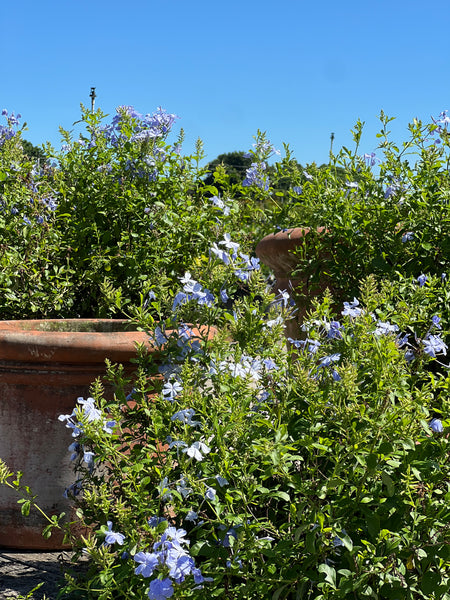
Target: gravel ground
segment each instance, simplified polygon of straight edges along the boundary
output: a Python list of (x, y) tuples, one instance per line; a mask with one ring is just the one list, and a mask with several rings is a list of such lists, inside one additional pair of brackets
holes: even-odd
[(69, 560), (69, 554), (64, 552), (18, 552), (0, 550), (0, 599), (4, 600), (27, 596), (33, 588), (42, 583), (41, 587), (32, 594), (33, 600), (54, 600), (63, 578), (62, 574), (61, 563)]

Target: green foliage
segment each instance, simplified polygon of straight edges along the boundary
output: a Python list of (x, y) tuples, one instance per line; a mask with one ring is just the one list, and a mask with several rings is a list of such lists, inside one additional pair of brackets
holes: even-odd
[[(193, 157), (181, 156), (182, 135), (174, 146), (166, 142), (172, 116), (160, 111), (149, 119), (124, 106), (106, 127), (103, 114), (83, 110), (84, 134), (76, 141), (62, 131), (67, 146), (36, 174), (20, 143), (20, 133), (5, 140), (0, 153), (0, 306), (3, 316), (110, 315), (126, 312), (152, 337), (158, 353), (136, 352), (137, 379), (127, 381), (121, 368), (108, 363), (108, 376), (115, 389), (114, 400), (105, 400), (100, 384), (93, 385), (91, 399), (79, 403), (66, 423), (76, 436), (74, 506), (87, 535), (74, 539), (74, 562), (87, 554), (90, 566), (84, 575), (66, 573), (66, 591), (86, 600), (161, 598), (300, 599), (449, 600), (450, 554), (449, 367), (446, 363), (450, 294), (448, 281), (448, 135), (445, 115), (431, 125), (410, 124), (411, 139), (398, 149), (389, 139), (387, 116), (381, 115), (380, 149), (384, 158), (377, 164), (373, 155), (360, 156), (363, 123), (358, 122), (353, 131), (355, 150), (344, 148), (326, 165), (300, 167), (285, 145), (285, 156), (270, 169), (266, 163), (275, 151), (264, 133), (258, 131), (244, 179), (238, 183), (219, 165), (206, 183), (200, 142)], [(292, 312), (287, 293), (274, 297), (250, 252), (264, 233), (295, 224), (312, 228), (298, 252), (298, 270), (331, 287), (316, 303), (302, 327), (302, 339), (285, 342), (284, 327)], [(24, 515), (37, 506), (33, 494), (0, 462), (0, 482), (19, 491)], [(137, 570), (143, 552), (157, 557), (156, 564)], [(170, 583), (173, 589), (158, 595), (151, 587)], [(60, 524), (51, 518), (46, 533)], [(185, 323), (196, 323), (195, 333)]]
[[(198, 589), (189, 575), (174, 585), (174, 598), (226, 597), (232, 599), (277, 598), (448, 599), (450, 568), (450, 519), (449, 400), (450, 376), (440, 363), (445, 347), (434, 357), (425, 351), (431, 335), (445, 336), (449, 323), (435, 317), (448, 312), (450, 288), (438, 278), (430, 280), (425, 291), (414, 280), (402, 279), (378, 286), (373, 277), (362, 284), (359, 304), (345, 310), (343, 317), (333, 314), (331, 297), (326, 295), (305, 322), (306, 338), (285, 346), (280, 319), (288, 316), (281, 300), (275, 304), (253, 276), (249, 298), (239, 302), (232, 317), (215, 306), (194, 314), (203, 327), (222, 322), (213, 340), (200, 335), (201, 352), (193, 336), (187, 340), (175, 319), (161, 347), (164, 379), (157, 378), (154, 355), (139, 354), (139, 375), (130, 397), (120, 369), (110, 365), (109, 375), (117, 390), (115, 401), (104, 401), (98, 388), (93, 395), (102, 416), (93, 420), (78, 407), (77, 419), (82, 425), (77, 477), (82, 483), (83, 494), (74, 498), (81, 521), (91, 530), (88, 537), (73, 541), (80, 554), (89, 554), (92, 566), (84, 579), (68, 577), (67, 590), (76, 591), (84, 598), (145, 598), (152, 579), (169, 576), (163, 565), (146, 577), (135, 573), (138, 552), (155, 552), (167, 527), (183, 528), (190, 543), (189, 552), (206, 581)], [(104, 545), (108, 520), (126, 539)], [(181, 386), (170, 402), (163, 389), (176, 380)], [(112, 435), (102, 425), (107, 417), (118, 423)], [(82, 452), (94, 452), (94, 465), (85, 464)], [(187, 453), (196, 443), (200, 453)], [(152, 319), (140, 323), (147, 328)]]
[[(275, 165), (276, 173), (270, 193), (273, 202), (265, 231), (270, 234), (274, 229), (296, 227), (325, 228), (324, 235), (308, 236), (298, 254), (298, 273), (305, 277), (320, 279), (331, 287), (335, 296), (342, 299), (351, 298), (356, 294), (361, 279), (372, 273), (380, 277), (395, 277), (396, 273), (417, 276), (422, 273), (439, 274), (448, 271), (450, 254), (449, 171), (449, 140), (444, 117), (428, 125), (416, 122), (409, 125), (410, 137), (399, 149), (389, 138), (388, 124), (392, 120), (381, 112), (380, 118), (382, 129), (378, 135), (379, 143), (377, 153), (361, 154), (363, 123), (357, 123), (353, 132), (355, 146), (353, 150), (343, 147), (332, 159), (328, 165), (307, 165), (301, 174), (287, 151), (285, 159)], [(285, 181), (286, 174), (291, 182), (289, 189), (284, 183), (282, 194), (279, 190), (278, 181)], [(293, 192), (296, 185), (299, 193)]]
[[(198, 166), (203, 153), (200, 143), (194, 156), (183, 156), (181, 152), (182, 134), (173, 145), (166, 142), (173, 116), (161, 111), (152, 116), (142, 117), (129, 107), (122, 107), (109, 124), (104, 125), (105, 117), (100, 110), (93, 114), (83, 107), (81, 123), (85, 130), (75, 141), (69, 132), (61, 130), (64, 144), (60, 153), (49, 147), (45, 150), (54, 162), (41, 164), (39, 170), (31, 163), (19, 131), (5, 143), (0, 154), (0, 193), (2, 204), (0, 215), (0, 315), (4, 318), (89, 316), (119, 316), (139, 306), (150, 290), (155, 290), (166, 308), (171, 305), (170, 288), (187, 270), (194, 272), (208, 261), (210, 239), (220, 239), (224, 227), (217, 218), (220, 213), (209, 199), (218, 190), (203, 183), (204, 170)], [(230, 220), (242, 225), (248, 217), (244, 213), (252, 214), (251, 207), (235, 204), (231, 209)], [(121, 300), (121, 305), (111, 301), (111, 293)]]
[(215, 185), (221, 193), (223, 190), (222, 185), (220, 183), (221, 178), (226, 178), (227, 186), (240, 186), (245, 177), (246, 169), (250, 167), (251, 163), (251, 159), (242, 151), (222, 154), (212, 161), (207, 164), (206, 168), (207, 174), (204, 180), (206, 185)]

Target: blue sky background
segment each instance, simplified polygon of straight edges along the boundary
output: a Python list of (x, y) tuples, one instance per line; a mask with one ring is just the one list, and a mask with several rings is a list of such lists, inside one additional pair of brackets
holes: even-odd
[(180, 116), (177, 127), (182, 126), (186, 133), (185, 151), (191, 151), (198, 136), (203, 139), (208, 161), (225, 152), (249, 149), (258, 128), (266, 132), (277, 148), (288, 142), (299, 162), (327, 162), (331, 132), (335, 133), (334, 149), (351, 143), (350, 131), (358, 117), (366, 123), (361, 152), (375, 151), (380, 109), (397, 118), (392, 127), (394, 139), (402, 141), (407, 134), (407, 124), (415, 117), (425, 120), (450, 107), (449, 49), (449, 2), (436, 0), (428, 5), (422, 0), (329, 1), (280, 0), (276, 2), (248, 0), (220, 2), (197, 0), (136, 0), (129, 2), (114, 0), (22, 0), (3, 4), (0, 14), (0, 53), (1, 59), (0, 108), (21, 113), (30, 130), (24, 136), (37, 146), (47, 140), (60, 147), (59, 125), (69, 130), (80, 115), (80, 102), (90, 106), (90, 86), (96, 86), (96, 106), (112, 115), (117, 105), (128, 104), (145, 114), (160, 106)]

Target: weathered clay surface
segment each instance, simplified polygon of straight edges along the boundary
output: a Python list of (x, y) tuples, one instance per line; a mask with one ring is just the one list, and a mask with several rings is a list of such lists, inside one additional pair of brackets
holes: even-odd
[[(151, 349), (146, 333), (135, 331), (118, 331), (125, 326), (126, 321), (116, 321), (113, 328), (111, 321), (93, 320), (83, 322), (82, 328), (95, 331), (57, 331), (56, 321), (12, 321), (0, 322), (0, 456), (12, 472), (23, 471), (22, 483), (29, 486), (38, 497), (38, 502), (48, 515), (70, 512), (70, 504), (62, 495), (74, 481), (68, 446), (72, 442), (69, 431), (58, 419), (59, 414), (70, 414), (79, 396), (88, 397), (90, 386), (96, 378), (105, 375), (105, 358), (124, 364), (129, 372), (135, 369), (129, 360), (136, 356), (136, 342), (145, 344)], [(41, 534), (45, 521), (35, 510), (27, 517), (22, 516), (16, 493), (0, 485), (0, 547), (35, 549), (53, 549), (62, 547), (62, 535), (55, 532), (49, 540), (44, 540)], [(65, 329), (75, 329), (75, 321), (68, 320), (64, 324)]]

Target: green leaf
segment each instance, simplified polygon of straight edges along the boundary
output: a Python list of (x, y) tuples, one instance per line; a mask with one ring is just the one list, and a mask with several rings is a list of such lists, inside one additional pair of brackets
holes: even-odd
[(30, 512), (31, 504), (31, 502), (29, 501), (24, 501), (21, 507), (21, 512), (23, 516), (28, 516)]
[(290, 495), (285, 492), (281, 491), (277, 491), (273, 493), (270, 496), (280, 498), (288, 502), (290, 501)]
[(325, 581), (326, 581), (332, 585), (335, 590), (336, 588), (336, 572), (334, 568), (329, 565), (325, 563), (324, 563), (320, 565), (319, 564), (318, 571), (325, 574)]
[(427, 571), (422, 578), (420, 585), (421, 589), (425, 594), (430, 595), (434, 593), (436, 589), (441, 583), (441, 577), (440, 573), (431, 571)]
[(286, 584), (276, 590), (272, 596), (272, 600), (278, 600), (280, 597), (282, 593), (290, 584)]
[(382, 480), (387, 489), (387, 494), (390, 498), (394, 495), (395, 491), (395, 487), (392, 479), (386, 472), (382, 471), (381, 474)]

